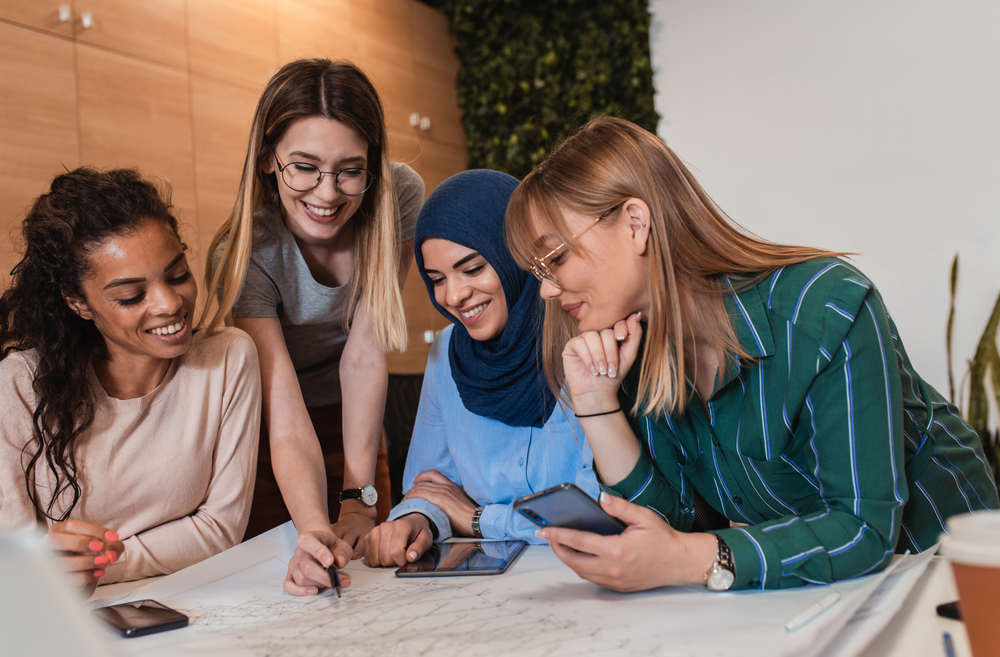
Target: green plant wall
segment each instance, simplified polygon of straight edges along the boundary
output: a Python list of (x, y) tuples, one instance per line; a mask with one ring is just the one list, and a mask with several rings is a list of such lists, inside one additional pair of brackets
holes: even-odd
[(607, 114), (628, 119), (655, 133), (658, 117), (653, 104), (652, 72), (649, 55), (649, 14), (646, 0), (426, 0), (445, 13), (458, 40), (457, 53), (461, 62), (458, 80), (459, 105), (466, 111), (464, 121), (470, 167), (501, 170), (521, 178), (542, 161), (549, 150), (562, 141), (570, 132), (595, 116)]

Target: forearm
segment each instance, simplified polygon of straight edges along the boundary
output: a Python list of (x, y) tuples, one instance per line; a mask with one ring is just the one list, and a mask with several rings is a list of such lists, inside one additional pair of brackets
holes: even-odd
[(326, 473), (323, 455), (314, 431), (311, 427), (307, 435), (285, 436), (278, 439), (271, 438), (271, 464), (284, 502), (299, 533), (307, 531), (329, 531), (330, 523), (327, 495)]
[[(592, 417), (578, 417), (594, 455), (594, 464), (602, 482), (612, 486), (624, 480), (635, 467), (641, 453), (641, 446), (622, 410), (611, 414)], [(583, 415), (603, 412), (598, 410), (585, 410), (578, 408), (577, 412)]]
[[(341, 360), (340, 370), (343, 410), (344, 489), (358, 488), (375, 483), (376, 462), (381, 437), (388, 378), (386, 355), (369, 341), (370, 334), (365, 323), (356, 321)], [(345, 513), (361, 513), (375, 518), (375, 510), (355, 501), (348, 501), (341, 506), (341, 517)]]

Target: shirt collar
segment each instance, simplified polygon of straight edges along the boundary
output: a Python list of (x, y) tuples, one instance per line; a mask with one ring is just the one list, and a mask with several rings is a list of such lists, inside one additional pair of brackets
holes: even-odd
[[(772, 355), (776, 350), (767, 314), (766, 303), (761, 294), (760, 285), (755, 284), (745, 288), (740, 280), (734, 284), (727, 276), (721, 276), (722, 285), (725, 292), (724, 301), (728, 315), (731, 319), (737, 339), (744, 350), (751, 358), (762, 358)], [(729, 383), (738, 373), (738, 368), (731, 368), (732, 370), (722, 384)]]

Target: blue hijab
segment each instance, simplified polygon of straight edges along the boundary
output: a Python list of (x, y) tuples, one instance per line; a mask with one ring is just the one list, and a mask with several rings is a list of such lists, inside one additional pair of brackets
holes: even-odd
[[(555, 400), (547, 385), (541, 366), (539, 333), (542, 317), (538, 280), (517, 267), (505, 243), (504, 220), (507, 204), (519, 181), (506, 174), (489, 170), (470, 170), (452, 176), (434, 190), (421, 209), (417, 221), (414, 245), (418, 270), (426, 285), (431, 301), (440, 313), (455, 324), (449, 344), (449, 357), (452, 375), (464, 405), (473, 414), (497, 420), (511, 426), (542, 426), (554, 408)], [(445, 239), (472, 249), (482, 255), (498, 274), (506, 300), (508, 319), (500, 338), (487, 342), (473, 340), (464, 325), (436, 302), (432, 283), (426, 274), (421, 247), (424, 240), (432, 237)]]

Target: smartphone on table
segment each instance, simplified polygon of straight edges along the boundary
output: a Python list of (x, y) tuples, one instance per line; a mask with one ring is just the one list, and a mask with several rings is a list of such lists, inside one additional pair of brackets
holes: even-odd
[(122, 637), (131, 638), (188, 626), (189, 620), (187, 616), (158, 602), (151, 600), (143, 600), (96, 609), (90, 612)]
[(512, 504), (515, 510), (540, 527), (552, 526), (570, 528), (605, 535), (616, 535), (622, 533), (626, 527), (624, 523), (608, 514), (600, 507), (599, 503), (578, 487), (571, 483), (564, 483), (518, 499)]

